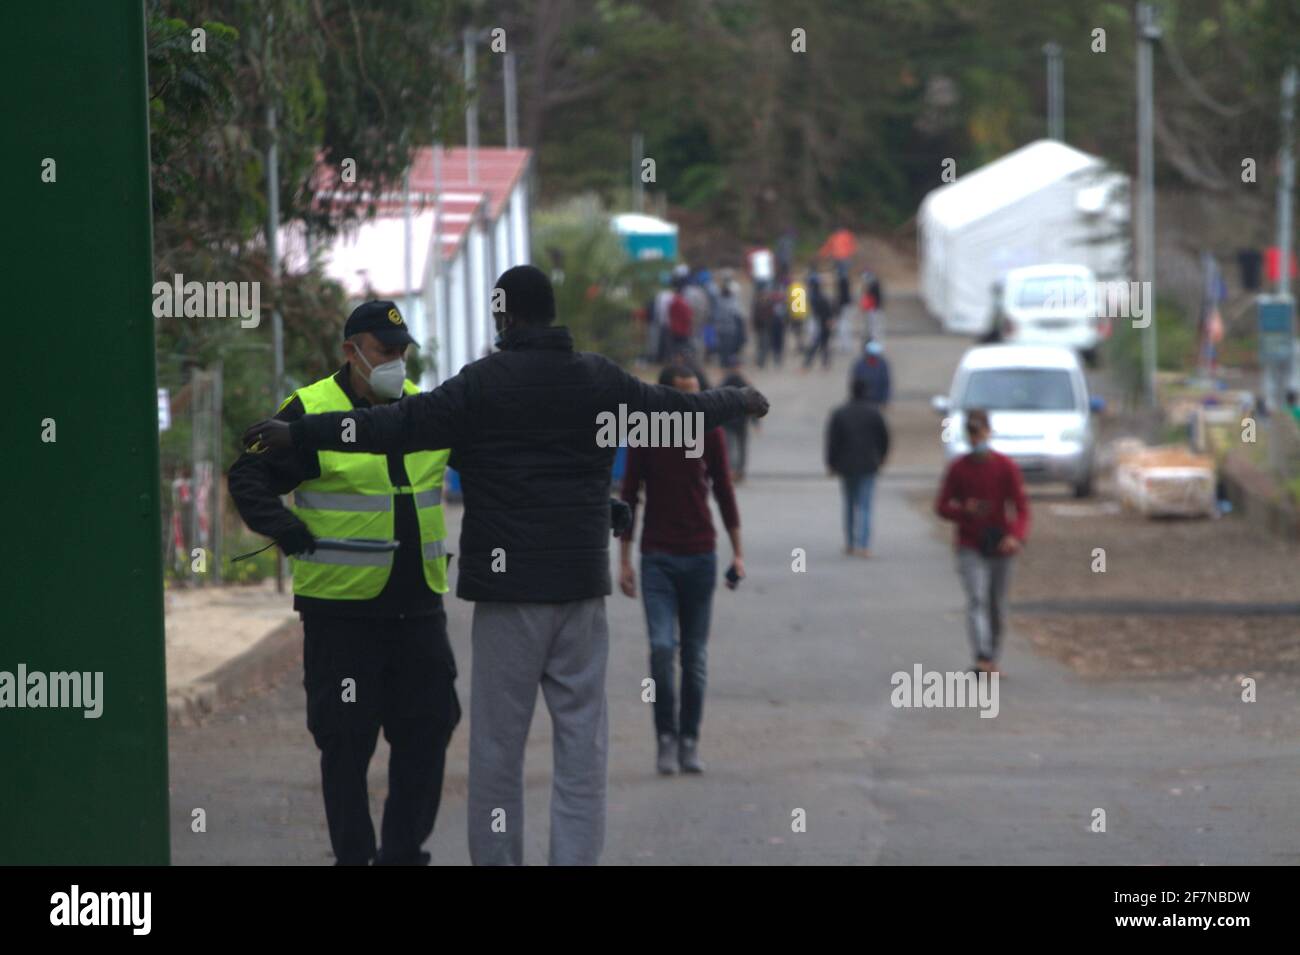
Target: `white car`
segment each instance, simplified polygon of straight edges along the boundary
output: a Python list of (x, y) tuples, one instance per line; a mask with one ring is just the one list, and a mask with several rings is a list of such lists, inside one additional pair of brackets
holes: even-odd
[(1012, 269), (1003, 275), (994, 326), (1000, 341), (1009, 344), (1042, 345), (1058, 345), (1079, 351), (1090, 365), (1096, 364), (1098, 347), (1111, 335), (1112, 325), (1098, 296), (1098, 287), (1095, 274), (1086, 266), (1061, 264), (1045, 264)]
[(981, 408), (989, 412), (991, 431), (990, 448), (1016, 460), (1027, 482), (1064, 482), (1071, 486), (1077, 498), (1091, 495), (1095, 462), (1096, 437), (1091, 415), (1105, 407), (1100, 398), (1090, 398), (1083, 369), (1074, 350), (1058, 346), (989, 345), (969, 349), (958, 364), (948, 396), (935, 396), (931, 405), (943, 416), (944, 453), (949, 460), (970, 451), (965, 434), (965, 410)]

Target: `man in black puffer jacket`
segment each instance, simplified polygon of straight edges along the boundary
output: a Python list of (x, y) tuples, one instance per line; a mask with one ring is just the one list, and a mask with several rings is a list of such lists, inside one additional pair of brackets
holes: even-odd
[(610, 473), (617, 442), (601, 440), (602, 420), (635, 412), (702, 413), (702, 434), (737, 416), (766, 414), (768, 402), (754, 389), (716, 389), (694, 394), (642, 382), (600, 355), (576, 352), (568, 330), (554, 326), (555, 297), (548, 277), (533, 266), (518, 266), (500, 276), (492, 299), (505, 305), (496, 315), (499, 351), (468, 366), (434, 390), (387, 406), (303, 417), (289, 424), (271, 419), (247, 430), (244, 443), (338, 451), (379, 452), (451, 448), (451, 464), (460, 472), (465, 501), (456, 594), (473, 602), (468, 837), (474, 864), (521, 864), (523, 853), (523, 755), (539, 684), (553, 720), (555, 764), (551, 810), (550, 863), (595, 864), (604, 845), (607, 729), (604, 676), (609, 645), (603, 598), (611, 593), (608, 547), (611, 534)]

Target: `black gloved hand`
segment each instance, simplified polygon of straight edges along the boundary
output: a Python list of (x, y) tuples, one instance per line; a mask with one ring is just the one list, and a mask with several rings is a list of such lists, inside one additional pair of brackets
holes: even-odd
[(261, 421), (246, 429), (242, 437), (242, 442), (246, 450), (252, 453), (262, 453), (266, 451), (286, 450), (293, 447), (289, 423), (281, 420), (272, 418)]
[(292, 556), (304, 553), (312, 553), (316, 546), (316, 540), (305, 524), (298, 523), (276, 537), (276, 542), (286, 556)]
[(760, 418), (766, 415), (769, 409), (769, 401), (757, 390), (749, 385), (740, 389), (742, 393), (746, 414), (755, 417)]
[(632, 527), (632, 512), (630, 506), (620, 499), (610, 498), (612, 535), (619, 538)]

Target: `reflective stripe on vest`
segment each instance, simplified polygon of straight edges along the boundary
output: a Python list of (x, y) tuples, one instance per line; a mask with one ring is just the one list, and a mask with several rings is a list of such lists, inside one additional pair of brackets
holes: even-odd
[[(402, 456), (409, 485), (393, 487), (384, 453), (319, 451), (320, 477), (302, 483), (294, 492), (292, 510), (308, 527), (315, 537), (392, 540), (395, 533), (394, 495), (412, 495), (415, 504), (425, 580), (432, 591), (447, 592), (445, 529), (441, 486), (450, 451), (418, 451)], [(319, 548), (312, 553), (291, 558), (295, 594), (334, 600), (371, 599), (381, 593), (390, 575), (395, 552), (353, 552)], [(346, 394), (332, 376), (295, 392), (307, 414), (354, 410)], [(406, 395), (419, 393), (409, 380), (403, 385)]]
[[(392, 555), (387, 552), (356, 552), (325, 549), (319, 549), (309, 554), (298, 555), (295, 560), (310, 563), (329, 564), (343, 566), (388, 567)], [(427, 561), (446, 556), (445, 540), (428, 541), (422, 545), (423, 559)]]
[[(294, 491), (295, 505), (299, 508), (319, 510), (358, 511), (362, 512), (391, 510), (391, 497), (362, 494), (319, 492), (304, 491), (300, 488)], [(414, 494), (416, 508), (432, 507), (441, 504), (442, 492), (441, 486)], [(410, 493), (405, 489), (396, 489), (396, 493)]]

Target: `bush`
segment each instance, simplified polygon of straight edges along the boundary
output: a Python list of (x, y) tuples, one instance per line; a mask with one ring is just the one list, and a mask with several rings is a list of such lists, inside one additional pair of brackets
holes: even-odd
[[(1157, 304), (1155, 320), (1157, 344), (1157, 369), (1168, 371), (1191, 371), (1197, 362), (1197, 329), (1177, 303), (1162, 301)], [(1105, 360), (1116, 383), (1122, 386), (1127, 401), (1132, 402), (1141, 396), (1143, 389), (1143, 336), (1147, 333), (1145, 329), (1135, 328), (1129, 319), (1115, 319), (1113, 333), (1105, 347)]]
[(587, 195), (537, 213), (533, 237), (534, 258), (543, 268), (550, 267), (555, 287), (558, 323), (570, 329), (578, 349), (597, 352), (623, 364), (635, 357), (641, 347), (641, 331), (633, 314), (653, 293), (657, 276), (666, 266), (662, 261), (636, 262), (629, 259), (619, 238), (610, 227), (609, 214), (597, 199)]
[(255, 584), (267, 579), (274, 579), (279, 550), (274, 546), (254, 556), (238, 562), (232, 562), (231, 557), (256, 550), (266, 545), (266, 538), (246, 537), (225, 541), (226, 555), (223, 560), (222, 571), (223, 582), (229, 584)]

